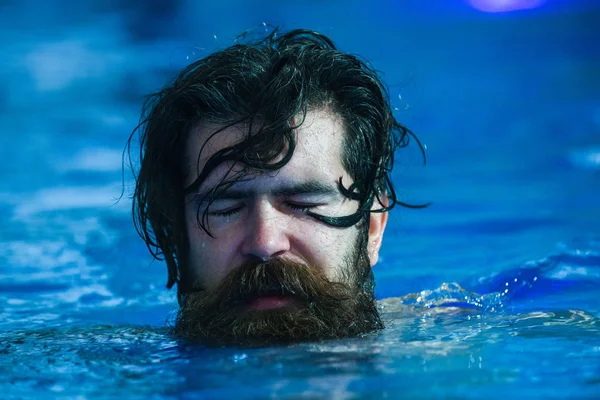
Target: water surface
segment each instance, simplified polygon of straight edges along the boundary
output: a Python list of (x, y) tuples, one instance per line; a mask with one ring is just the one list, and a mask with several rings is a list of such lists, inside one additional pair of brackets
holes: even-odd
[[(599, 9), (594, 1), (547, 1), (541, 8), (508, 14), (486, 14), (469, 8), (466, 2), (375, 2), (367, 8), (360, 2), (222, 2), (152, 1), (142, 11), (131, 2), (46, 3), (5, 1), (0, 10), (0, 41), (3, 57), (0, 91), (0, 388), (3, 398), (325, 398), (457, 398), (600, 398), (600, 94)], [(399, 154), (394, 178), (403, 201), (434, 203), (428, 210), (393, 210), (376, 271), (376, 292), (387, 329), (359, 338), (258, 348), (209, 348), (169, 336), (167, 325), (177, 307), (174, 292), (165, 290), (166, 266), (151, 259), (132, 226), (130, 212), (131, 177), (122, 175), (121, 158), (126, 138), (136, 124), (143, 95), (157, 89), (190, 60), (230, 44), (235, 34), (265, 22), (288, 29), (305, 26), (328, 34), (346, 51), (362, 54), (382, 72), (399, 119), (414, 130), (427, 146), (428, 165), (423, 167), (416, 147)]]

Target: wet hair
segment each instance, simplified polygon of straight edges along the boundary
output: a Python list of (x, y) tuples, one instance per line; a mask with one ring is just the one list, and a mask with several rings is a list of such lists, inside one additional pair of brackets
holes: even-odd
[[(348, 216), (336, 217), (307, 213), (324, 224), (342, 228), (356, 225), (372, 212), (387, 212), (398, 204), (408, 207), (421, 207), (425, 205), (411, 205), (398, 200), (390, 177), (396, 148), (407, 146), (411, 137), (422, 147), (411, 131), (399, 123), (393, 115), (388, 94), (376, 71), (357, 56), (339, 51), (328, 37), (313, 31), (295, 30), (282, 34), (275, 30), (257, 41), (246, 41), (241, 37), (231, 46), (192, 63), (181, 71), (172, 82), (160, 91), (149, 96), (144, 105), (140, 123), (129, 138), (127, 149), (131, 159), (131, 144), (135, 133), (139, 133), (141, 165), (136, 175), (136, 186), (133, 198), (133, 212), (136, 229), (155, 258), (165, 260), (168, 268), (167, 288), (171, 288), (185, 268), (188, 243), (184, 212), (186, 195), (196, 193), (204, 181), (216, 167), (226, 162), (243, 166), (243, 170), (227, 176), (197, 204), (209, 204), (214, 195), (256, 171), (276, 171), (290, 161), (296, 146), (295, 131), (303, 122), (308, 110), (325, 109), (340, 116), (345, 130), (342, 146), (342, 165), (355, 182), (346, 187), (340, 178), (338, 186), (343, 195), (359, 202), (358, 212)], [(183, 154), (189, 134), (200, 122), (216, 124), (222, 127), (212, 135), (218, 135), (223, 129), (240, 124), (248, 129), (241, 141), (218, 151), (209, 158), (193, 183), (184, 188), (183, 180), (188, 171), (184, 171)], [(207, 212), (201, 213), (199, 206), (197, 214), (198, 225), (210, 235)]]

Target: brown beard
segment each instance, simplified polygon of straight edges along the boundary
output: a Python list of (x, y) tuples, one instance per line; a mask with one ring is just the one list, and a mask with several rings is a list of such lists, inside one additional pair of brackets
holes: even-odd
[[(344, 266), (345, 275), (342, 282), (334, 282), (326, 277), (321, 268), (308, 266), (280, 258), (274, 258), (265, 262), (249, 261), (229, 273), (215, 289), (182, 295), (181, 306), (172, 332), (179, 336), (196, 339), (210, 345), (242, 345), (257, 346), (278, 343), (347, 337), (351, 337), (383, 328), (374, 296), (374, 280), (366, 251), (363, 246), (359, 246)], [(262, 295), (279, 295), (291, 299), (293, 304), (276, 309), (256, 310), (249, 307), (250, 302)]]

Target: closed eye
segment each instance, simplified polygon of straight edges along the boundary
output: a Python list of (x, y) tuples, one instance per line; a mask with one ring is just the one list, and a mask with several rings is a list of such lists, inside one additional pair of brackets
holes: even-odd
[(312, 204), (294, 203), (288, 202), (287, 204), (289, 208), (295, 211), (301, 212), (304, 213), (311, 210), (312, 209), (320, 206), (322, 204)]
[(229, 209), (213, 211), (209, 211), (208, 214), (209, 216), (218, 217), (224, 217), (222, 218), (230, 217), (237, 213), (238, 213), (242, 210), (243, 206), (236, 206), (238, 207), (229, 208)]

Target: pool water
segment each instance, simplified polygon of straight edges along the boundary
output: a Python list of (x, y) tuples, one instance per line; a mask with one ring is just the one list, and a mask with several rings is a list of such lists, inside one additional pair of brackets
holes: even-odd
[[(47, 398), (210, 399), (217, 398), (405, 398), (409, 399), (600, 398), (600, 51), (600, 4), (592, 1), (548, 0), (536, 9), (491, 15), (471, 8), (463, 1), (353, 2), (225, 2), (152, 1), (142, 10), (133, 2), (41, 2), (8, 0), (0, 5), (1, 54), (0, 108), (0, 397), (8, 399)], [(344, 50), (363, 55), (383, 74), (399, 120), (414, 130), (427, 146), (427, 166), (423, 166), (417, 147), (400, 152), (393, 178), (403, 201), (433, 203), (427, 210), (392, 210), (379, 264), (375, 268), (377, 295), (386, 329), (358, 338), (258, 348), (210, 348), (169, 336), (167, 327), (177, 307), (174, 291), (166, 291), (166, 265), (152, 260), (132, 227), (130, 212), (131, 177), (122, 175), (121, 158), (126, 139), (136, 123), (143, 95), (157, 89), (190, 60), (228, 45), (237, 33), (256, 26), (264, 30), (263, 22), (285, 28), (307, 27), (327, 33)]]

